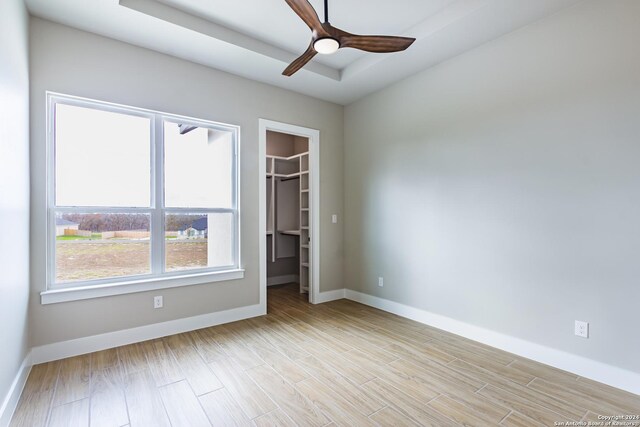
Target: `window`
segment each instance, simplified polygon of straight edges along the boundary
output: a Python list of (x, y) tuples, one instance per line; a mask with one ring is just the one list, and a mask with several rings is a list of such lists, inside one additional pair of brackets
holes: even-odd
[(49, 143), (50, 163), (48, 208), (49, 222), (49, 290), (178, 278), (188, 275), (205, 275), (239, 269), (239, 218), (237, 198), (237, 159), (238, 127), (139, 109), (57, 95), (49, 95)]

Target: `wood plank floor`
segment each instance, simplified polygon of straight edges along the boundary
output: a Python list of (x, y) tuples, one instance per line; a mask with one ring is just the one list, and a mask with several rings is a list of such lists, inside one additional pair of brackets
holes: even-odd
[(271, 287), (268, 292), (268, 315), (261, 317), (34, 366), (10, 426), (153, 426), (366, 426), (370, 425), (391, 426), (552, 426), (557, 421), (595, 421), (599, 415), (640, 414), (640, 397), (390, 314), (345, 299), (315, 306), (308, 304), (293, 285)]

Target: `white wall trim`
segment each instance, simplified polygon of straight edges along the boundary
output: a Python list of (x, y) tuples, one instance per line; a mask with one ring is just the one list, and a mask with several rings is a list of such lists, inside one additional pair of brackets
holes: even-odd
[(343, 299), (346, 297), (346, 289), (339, 289), (337, 290), (327, 291), (319, 293), (316, 303), (323, 303), (336, 300)]
[(295, 274), (289, 274), (291, 275), (286, 275), (267, 277), (267, 286), (271, 286), (297, 282), (299, 282), (299, 275)]
[(244, 278), (245, 269), (234, 269), (232, 270), (187, 274), (171, 277), (155, 277), (144, 279), (127, 281), (125, 282), (68, 288), (54, 289), (40, 292), (42, 305), (64, 302), (82, 300), (102, 297), (173, 288), (232, 280)]
[(2, 405), (0, 408), (0, 427), (8, 427), (17, 406), (31, 369), (32, 364), (31, 361), (31, 353), (29, 352), (23, 361), (6, 396), (3, 401)]
[(213, 326), (267, 314), (265, 308), (260, 304), (248, 306), (169, 321), (91, 336), (34, 347), (31, 353), (31, 360), (33, 364), (42, 363), (125, 345)]
[(577, 355), (514, 337), (410, 306), (359, 292), (347, 289), (345, 298), (414, 320), (421, 323), (459, 335), (508, 352), (542, 363), (621, 389), (640, 395), (640, 374)]

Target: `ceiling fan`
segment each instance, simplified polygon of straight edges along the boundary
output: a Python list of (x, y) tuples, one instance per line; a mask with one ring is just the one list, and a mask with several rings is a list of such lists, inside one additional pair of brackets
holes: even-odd
[(328, 14), (328, 0), (324, 0), (324, 23), (320, 22), (318, 15), (308, 0), (285, 0), (298, 16), (308, 25), (312, 32), (311, 42), (307, 50), (284, 70), (282, 74), (286, 76), (291, 76), (300, 69), (318, 53), (323, 54), (333, 54), (340, 48), (353, 48), (369, 52), (382, 53), (396, 52), (405, 50), (414, 42), (415, 38), (388, 36), (366, 35), (357, 35), (349, 33), (334, 27), (329, 23)]

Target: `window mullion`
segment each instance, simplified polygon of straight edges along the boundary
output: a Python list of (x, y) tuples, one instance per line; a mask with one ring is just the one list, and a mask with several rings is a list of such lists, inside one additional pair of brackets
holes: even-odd
[(58, 213), (127, 213), (151, 213), (152, 209), (145, 207), (119, 207), (97, 206), (89, 206), (73, 207), (65, 206), (59, 207), (54, 205), (52, 209), (53, 209)]
[(168, 214), (196, 214), (203, 213), (201, 214), (214, 213), (232, 213), (236, 212), (236, 209), (230, 208), (166, 208), (162, 210)]
[(153, 125), (151, 146), (152, 156), (152, 168), (151, 172), (152, 178), (152, 219), (151, 223), (152, 227), (151, 241), (152, 251), (152, 274), (162, 274), (164, 271), (165, 256), (164, 255), (164, 221), (163, 208), (164, 204), (163, 173), (163, 148), (164, 144), (163, 137), (162, 119), (159, 115), (155, 115), (152, 121)]

